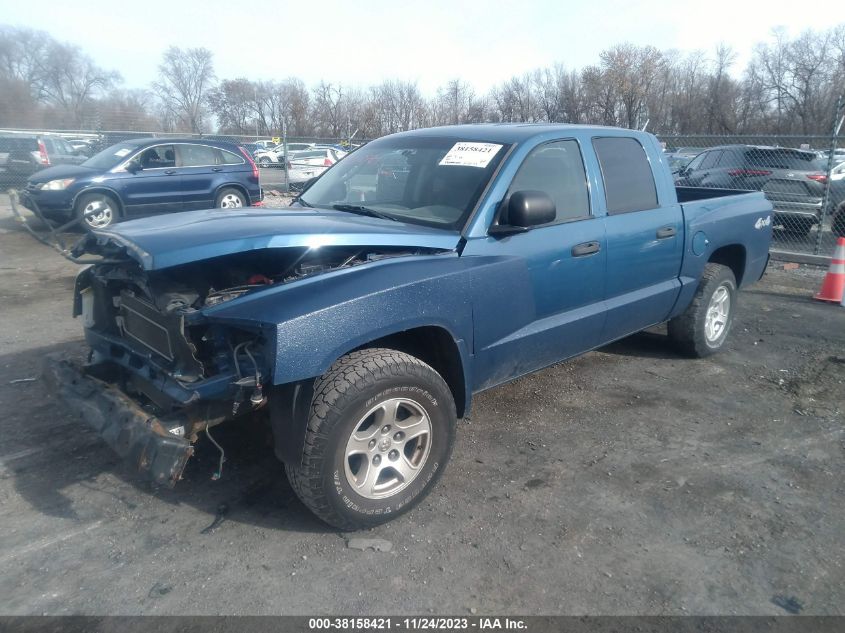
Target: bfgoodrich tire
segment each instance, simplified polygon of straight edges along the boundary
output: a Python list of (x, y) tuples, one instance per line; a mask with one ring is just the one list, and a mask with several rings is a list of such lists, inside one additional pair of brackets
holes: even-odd
[(736, 306), (737, 289), (735, 276), (730, 268), (719, 264), (707, 263), (697, 290), (692, 301), (684, 313), (669, 321), (668, 328), (669, 336), (681, 352), (696, 357), (708, 356), (722, 349), (730, 331)]
[(299, 463), (285, 465), (288, 477), (295, 492), (310, 510), (329, 525), (345, 530), (361, 529), (387, 522), (408, 511), (421, 501), (436, 484), (450, 458), (456, 430), (456, 413), (453, 397), (447, 385), (437, 372), (419, 359), (398, 351), (378, 348), (353, 352), (339, 359), (316, 383), (307, 428), (303, 455)]

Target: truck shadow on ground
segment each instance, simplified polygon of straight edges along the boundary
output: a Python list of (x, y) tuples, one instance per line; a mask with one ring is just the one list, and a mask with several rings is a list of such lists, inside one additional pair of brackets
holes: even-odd
[(631, 335), (598, 349), (598, 351), (620, 356), (669, 360), (683, 358), (666, 333), (665, 325)]
[(107, 512), (159, 515), (167, 510), (159, 505), (191, 506), (207, 514), (197, 531), (214, 531), (222, 522), (232, 521), (270, 529), (303, 532), (325, 532), (333, 530), (315, 518), (298, 499), (288, 483), (283, 466), (273, 454), (270, 429), (265, 419), (257, 417), (212, 428), (212, 435), (226, 452), (220, 480), (211, 480), (219, 465), (220, 452), (202, 433), (182, 478), (173, 489), (155, 485), (142, 478), (131, 464), (122, 459), (76, 416), (66, 413), (60, 400), (45, 392), (41, 379), (11, 384), (13, 380), (40, 375), (40, 358), (47, 354), (61, 354), (79, 358), (84, 350), (81, 341), (28, 350), (22, 353), (0, 356), (0, 401), (16, 402), (15, 413), (0, 420), (0, 435), (11, 440), (0, 458), (3, 478), (13, 478), (15, 491), (34, 509), (45, 515), (74, 520), (82, 513)]

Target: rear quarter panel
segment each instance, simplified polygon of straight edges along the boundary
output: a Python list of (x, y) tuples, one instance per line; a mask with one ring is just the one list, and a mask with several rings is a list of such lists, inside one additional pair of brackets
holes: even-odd
[(738, 246), (744, 250), (744, 268), (738, 281), (741, 288), (757, 281), (765, 271), (772, 234), (772, 222), (773, 208), (762, 192), (750, 192), (742, 194), (718, 197), (682, 203), (686, 227), (684, 253), (680, 277), (682, 290), (670, 317), (683, 312), (692, 299), (705, 266), (720, 248)]

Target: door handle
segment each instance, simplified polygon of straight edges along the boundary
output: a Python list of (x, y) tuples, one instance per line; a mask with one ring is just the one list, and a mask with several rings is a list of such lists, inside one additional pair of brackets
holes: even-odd
[(657, 232), (656, 235), (658, 239), (664, 239), (668, 238), (673, 237), (677, 234), (676, 228), (672, 226), (661, 227)]
[(211, 171), (216, 172), (221, 172), (222, 170), (222, 168), (220, 167), (215, 167), (211, 169), (213, 170)]
[(600, 251), (600, 243), (597, 241), (591, 241), (578, 244), (571, 248), (571, 253), (573, 257), (580, 257), (596, 253)]
[(176, 171), (172, 169), (166, 169), (168, 170), (164, 170), (164, 174), (168, 175), (172, 175), (176, 173)]

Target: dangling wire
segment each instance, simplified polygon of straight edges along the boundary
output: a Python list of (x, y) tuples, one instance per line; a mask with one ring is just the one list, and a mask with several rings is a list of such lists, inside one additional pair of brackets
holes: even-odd
[(217, 471), (212, 475), (212, 480), (218, 480), (221, 478), (222, 474), (223, 463), (225, 462), (225, 455), (224, 450), (220, 444), (216, 441), (210, 433), (209, 429), (209, 425), (208, 421), (205, 428), (205, 432), (210, 441), (216, 446), (220, 453), (220, 456)]

